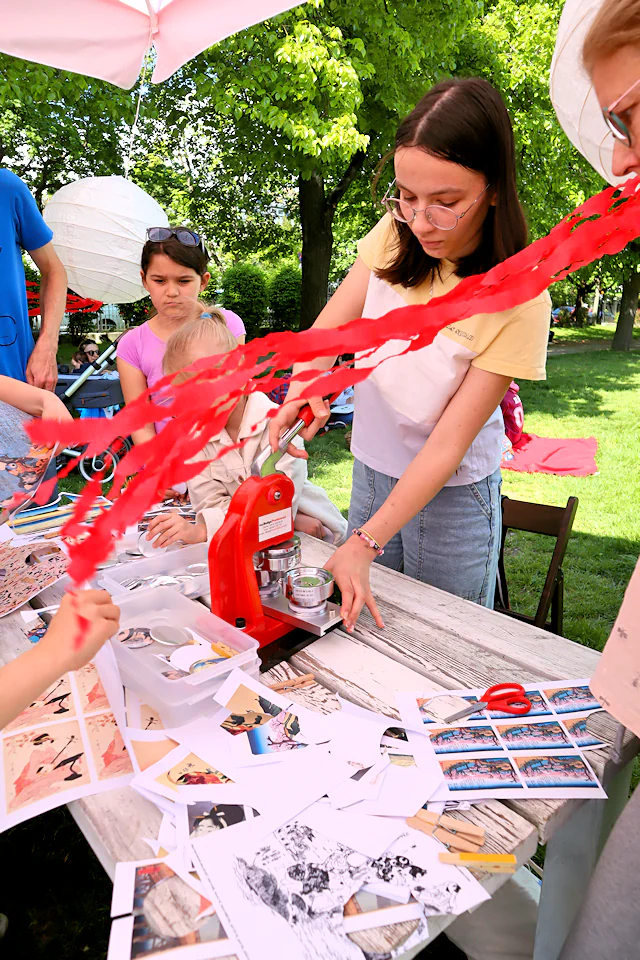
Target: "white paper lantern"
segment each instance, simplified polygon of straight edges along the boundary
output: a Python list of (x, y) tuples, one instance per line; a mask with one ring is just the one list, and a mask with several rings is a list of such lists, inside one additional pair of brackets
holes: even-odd
[(582, 47), (591, 24), (602, 4), (602, 0), (566, 0), (560, 21), (550, 74), (550, 97), (560, 124), (570, 140), (602, 177), (612, 184), (622, 183), (625, 178), (619, 179), (612, 174), (612, 161), (614, 140), (605, 123), (591, 80), (582, 64)]
[(44, 211), (44, 219), (54, 233), (53, 244), (67, 271), (69, 287), (80, 296), (93, 298), (108, 303), (131, 303), (147, 295), (140, 281), (140, 258), (148, 227), (169, 225), (167, 216), (159, 204), (139, 187), (119, 176), (87, 178), (71, 183), (60, 189), (48, 202)]

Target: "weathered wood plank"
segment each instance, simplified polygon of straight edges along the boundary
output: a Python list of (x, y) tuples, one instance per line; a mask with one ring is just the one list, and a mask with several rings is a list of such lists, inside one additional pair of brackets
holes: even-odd
[[(433, 669), (459, 679), (465, 672), (470, 676), (477, 663), (476, 683), (457, 683), (461, 686), (501, 680), (552, 680), (591, 675), (600, 654), (579, 644), (459, 598), (374, 563), (371, 569), (371, 587), (385, 622), (385, 630), (379, 631), (366, 609), (360, 617), (355, 634), (376, 649), (426, 675)], [(320, 566), (332, 555), (334, 547), (302, 535), (302, 549), (305, 562)]]
[(69, 809), (112, 881), (115, 874), (115, 864), (120, 861), (148, 859), (154, 855), (152, 849), (144, 838), (157, 839), (163, 813), (152, 803), (130, 787), (126, 787), (91, 796), (69, 804)]

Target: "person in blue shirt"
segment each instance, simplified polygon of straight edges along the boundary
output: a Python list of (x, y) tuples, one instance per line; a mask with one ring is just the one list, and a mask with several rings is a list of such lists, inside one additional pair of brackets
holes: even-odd
[[(0, 169), (0, 374), (49, 390), (54, 390), (57, 379), (56, 358), (60, 325), (66, 306), (67, 277), (64, 267), (53, 248), (51, 230), (45, 223), (27, 186), (21, 179), (7, 169)], [(30, 254), (41, 274), (40, 287), (41, 326), (38, 341), (34, 344), (29, 321), (24, 270), (22, 259), (22, 248)]]

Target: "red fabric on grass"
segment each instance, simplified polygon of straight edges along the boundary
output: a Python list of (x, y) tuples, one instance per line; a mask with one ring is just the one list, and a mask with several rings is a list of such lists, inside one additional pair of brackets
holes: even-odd
[(521, 439), (513, 448), (513, 459), (502, 462), (501, 468), (526, 473), (542, 473), (582, 477), (592, 475), (598, 472), (595, 456), (597, 449), (597, 441), (595, 437), (583, 438), (546, 438), (524, 433)]

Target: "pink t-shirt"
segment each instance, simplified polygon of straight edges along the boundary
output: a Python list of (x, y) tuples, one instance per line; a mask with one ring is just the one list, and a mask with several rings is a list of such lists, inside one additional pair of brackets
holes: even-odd
[[(151, 330), (148, 321), (126, 332), (118, 342), (117, 349), (117, 356), (143, 373), (146, 378), (148, 387), (152, 387), (155, 383), (163, 377), (163, 360), (166, 347), (166, 342), (162, 340)], [(222, 309), (221, 312), (232, 334), (236, 337), (245, 335), (245, 328), (242, 320), (237, 314), (229, 310)], [(157, 433), (161, 430), (167, 421), (156, 423)]]

